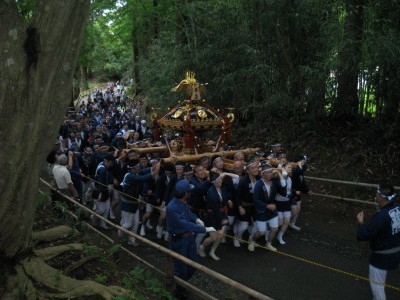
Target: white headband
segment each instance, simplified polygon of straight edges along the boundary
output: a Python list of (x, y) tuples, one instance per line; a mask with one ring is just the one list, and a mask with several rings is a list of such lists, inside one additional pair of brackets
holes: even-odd
[(396, 193), (390, 194), (392, 195), (387, 195), (383, 194), (379, 188), (378, 186), (377, 192), (383, 197), (389, 201), (393, 200), (397, 195)]
[(261, 171), (261, 175), (262, 174), (266, 172), (273, 171), (273, 170), (272, 166), (271, 168), (268, 168)]

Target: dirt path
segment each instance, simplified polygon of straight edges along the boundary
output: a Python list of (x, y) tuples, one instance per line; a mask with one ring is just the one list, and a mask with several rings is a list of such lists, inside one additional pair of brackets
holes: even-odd
[[(221, 258), (218, 263), (208, 258), (200, 258), (200, 263), (271, 297), (277, 299), (372, 299), (368, 282), (349, 276), (261, 249), (250, 253), (245, 246), (234, 248), (230, 240), (216, 251)], [(287, 245), (277, 247), (279, 251), (319, 263), (364, 277), (368, 277), (368, 244), (357, 242), (355, 238), (356, 226), (354, 218), (354, 211), (359, 209), (351, 205), (344, 213), (342, 208), (331, 210), (328, 215), (323, 208), (328, 204), (307, 201), (299, 224), (302, 228), (301, 232), (290, 231), (285, 237)], [(198, 272), (197, 272), (191, 282), (221, 299), (244, 299), (245, 295), (235, 291)], [(133, 251), (163, 270), (165, 265), (165, 257), (148, 246), (142, 245), (138, 247), (127, 246)], [(400, 286), (400, 270), (389, 273), (387, 283), (396, 286)], [(387, 288), (387, 300), (400, 298), (400, 292)], [(121, 264), (126, 266), (130, 264), (122, 255)], [(147, 237), (155, 242), (155, 236), (152, 231)], [(167, 246), (167, 242), (161, 241), (162, 245)], [(369, 208), (368, 213), (374, 213)]]

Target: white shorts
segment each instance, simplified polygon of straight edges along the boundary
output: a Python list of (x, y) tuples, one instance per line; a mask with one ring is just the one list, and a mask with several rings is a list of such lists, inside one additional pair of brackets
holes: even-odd
[(278, 216), (275, 217), (267, 221), (268, 224), (270, 228), (277, 228), (279, 227), (279, 223)]
[(257, 231), (261, 232), (265, 232), (267, 228), (267, 221), (256, 221), (256, 223)]
[(95, 207), (95, 212), (100, 215), (101, 215), (105, 218), (108, 218), (108, 216), (110, 208), (110, 199), (105, 200), (107, 201), (96, 201), (95, 199), (94, 203), (96, 208)]
[(120, 192), (116, 190), (114, 190), (112, 191), (113, 195), (113, 202), (119, 202), (121, 197), (120, 194)]
[(282, 212), (278, 211), (278, 219), (289, 218), (291, 217), (291, 211), (286, 211)]
[(146, 204), (146, 213), (152, 213), (153, 211), (153, 206), (150, 204)]
[(387, 274), (387, 270), (383, 270), (375, 267), (371, 265), (369, 265), (369, 275), (370, 283), (371, 288), (373, 296), (373, 299), (380, 300), (385, 300), (386, 298), (385, 291), (385, 287), (383, 284), (385, 284)]
[(134, 225), (138, 225), (140, 221), (139, 218), (139, 210), (138, 210), (134, 213), (123, 211), (121, 211), (121, 219), (120, 223), (121, 227), (122, 227), (128, 230), (132, 229)]

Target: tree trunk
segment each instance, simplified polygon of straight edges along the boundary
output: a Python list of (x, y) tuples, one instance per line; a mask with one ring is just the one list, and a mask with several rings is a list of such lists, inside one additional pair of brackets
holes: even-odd
[(158, 0), (153, 0), (153, 7), (155, 11), (154, 13), (153, 20), (153, 36), (156, 40), (158, 38), (159, 32), (159, 27), (158, 14), (156, 10), (158, 5)]
[(389, 62), (382, 66), (383, 79), (378, 83), (380, 83), (377, 89), (381, 90), (383, 100), (383, 108), (382, 115), (383, 117), (381, 122), (387, 124), (392, 124), (398, 121), (399, 116), (400, 100), (400, 84), (399, 67)]
[(342, 43), (342, 47), (339, 51), (338, 58), (338, 94), (333, 110), (339, 119), (348, 120), (357, 119), (359, 102), (358, 97), (358, 75), (362, 54), (362, 38), (365, 0), (353, 0), (345, 2), (346, 12), (347, 15), (345, 20), (344, 35), (344, 39)]
[(140, 84), (139, 65), (139, 50), (138, 46), (134, 43), (133, 48), (133, 55), (134, 73), (134, 83), (136, 90), (136, 94), (138, 91), (138, 89)]
[(88, 82), (88, 78), (87, 67), (81, 64), (79, 65), (80, 75), (80, 90), (83, 91), (88, 90), (89, 88)]
[(72, 80), (84, 30), (90, 2), (86, 0), (57, 0), (37, 1), (35, 13), (27, 27), (18, 11), (15, 1), (0, 0), (0, 50), (2, 54), (0, 62), (0, 119), (1, 126), (0, 135), (0, 191), (2, 192), (0, 210), (0, 256), (12, 257), (29, 249), (36, 206), (35, 197), (40, 169), (48, 152), (53, 144), (61, 121), (69, 104)]
[(182, 10), (185, 4), (185, 0), (178, 0), (176, 3), (175, 9), (176, 19), (175, 38), (177, 46), (178, 45), (183, 45), (188, 44), (188, 39), (186, 33), (186, 28), (188, 20), (188, 17)]

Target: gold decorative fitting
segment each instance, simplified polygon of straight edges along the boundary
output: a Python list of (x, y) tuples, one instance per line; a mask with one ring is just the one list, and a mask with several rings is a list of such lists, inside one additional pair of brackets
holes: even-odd
[(233, 122), (235, 117), (233, 113), (229, 113), (227, 114), (227, 118), (228, 118), (230, 123), (232, 123)]
[(200, 109), (197, 113), (199, 117), (204, 119), (205, 118), (207, 117), (207, 113), (204, 111)]
[(172, 117), (175, 118), (176, 118), (180, 117), (183, 111), (180, 109), (176, 111)]

